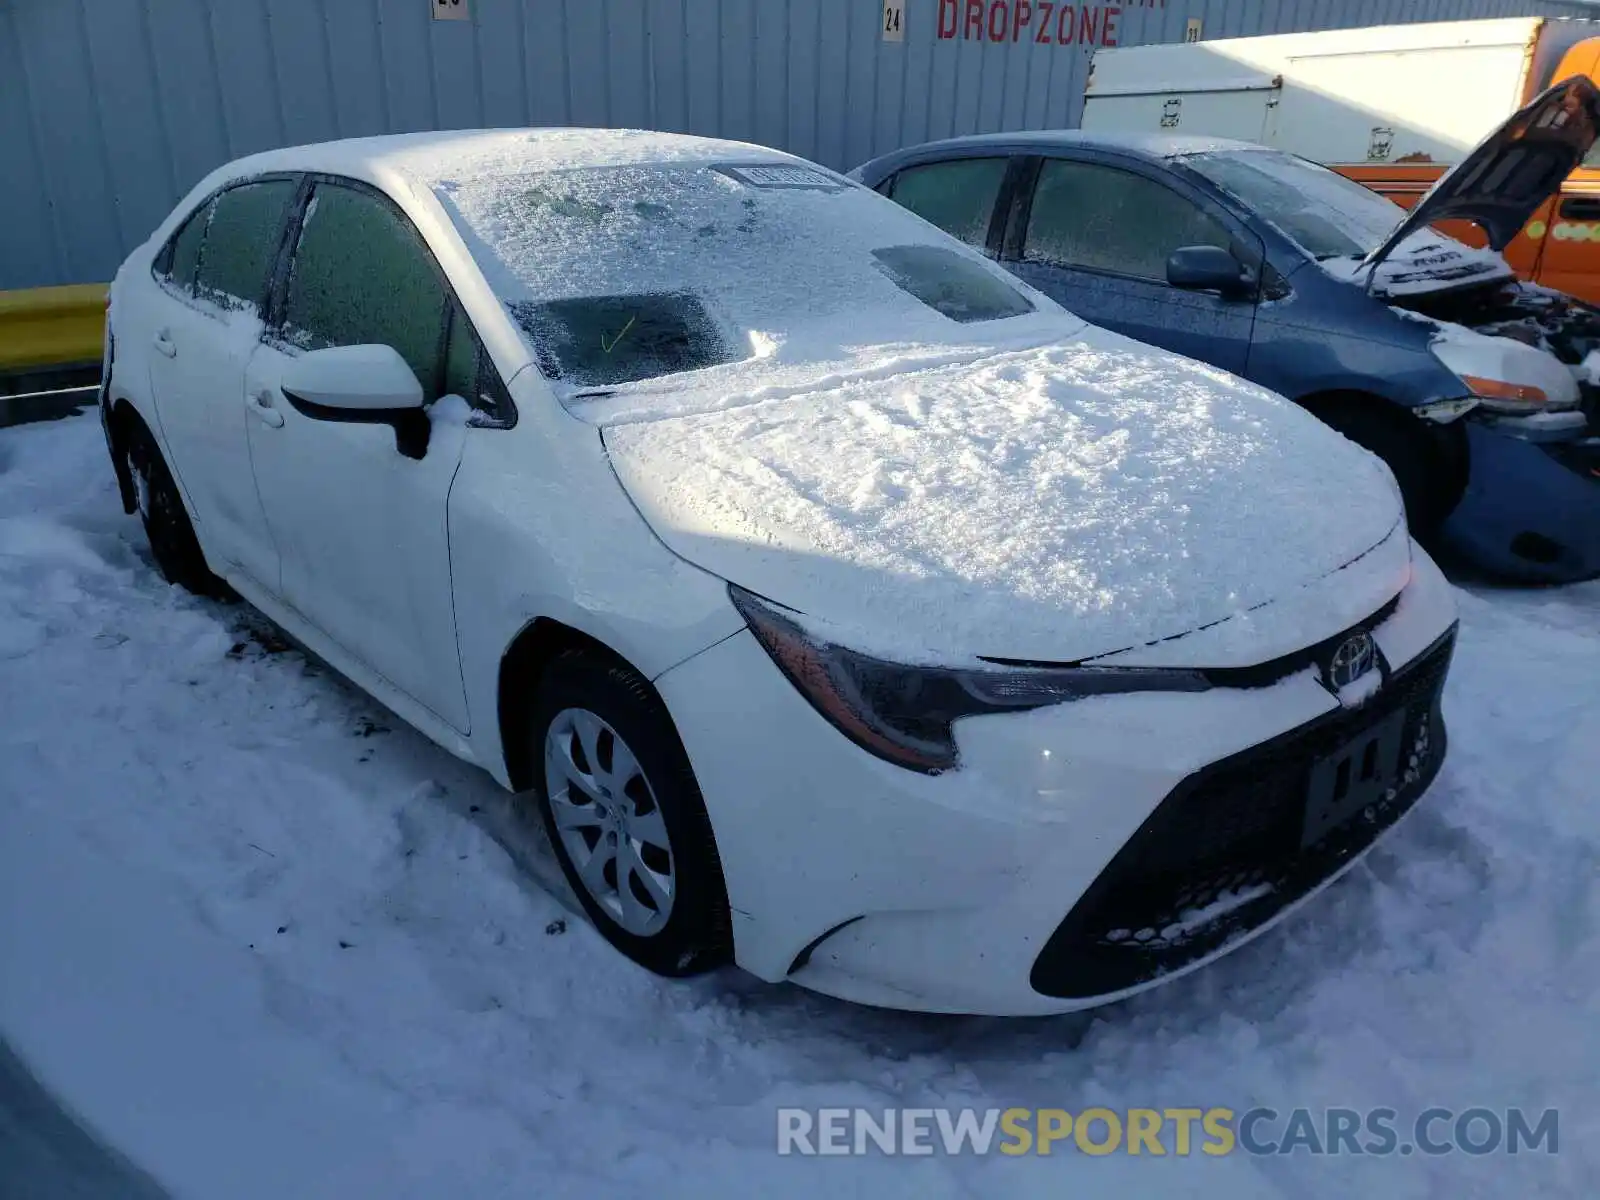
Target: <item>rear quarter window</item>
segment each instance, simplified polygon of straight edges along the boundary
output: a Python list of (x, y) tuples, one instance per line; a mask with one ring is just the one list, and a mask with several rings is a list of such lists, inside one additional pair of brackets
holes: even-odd
[(191, 294), (194, 288), (204, 239), (212, 208), (212, 201), (208, 199), (184, 223), (159, 254), (154, 266), (155, 275), (180, 291)]

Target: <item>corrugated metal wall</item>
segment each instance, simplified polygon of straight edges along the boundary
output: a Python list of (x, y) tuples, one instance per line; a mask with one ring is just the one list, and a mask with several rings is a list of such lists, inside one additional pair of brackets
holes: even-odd
[[(0, 0), (0, 152), (8, 169), (0, 196), (0, 289), (104, 280), (193, 183), (214, 166), (245, 153), (284, 144), (387, 132), (462, 127), (555, 124), (633, 126), (722, 135), (774, 145), (842, 169), (901, 144), (974, 131), (1074, 125), (1094, 44), (1182, 40), (1189, 17), (1201, 18), (1205, 38), (1410, 21), (1597, 11), (1587, 3), (1544, 0), (1124, 0), (1118, 5), (1055, 5), (1052, 36), (1076, 25), (1071, 45), (1035, 42), (1043, 2), (1035, 1), (1032, 32), (1010, 41), (939, 39), (940, 0), (904, 0), (904, 41), (882, 40), (882, 0), (469, 0), (469, 21), (433, 21), (430, 0)], [(984, 5), (992, 28), (1009, 29), (1017, 0)], [(1061, 8), (1080, 10), (1063, 26)]]

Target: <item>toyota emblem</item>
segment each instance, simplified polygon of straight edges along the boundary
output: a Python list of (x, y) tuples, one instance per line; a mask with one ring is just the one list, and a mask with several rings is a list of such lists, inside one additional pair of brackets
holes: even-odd
[(1329, 686), (1337, 692), (1352, 684), (1377, 666), (1377, 648), (1370, 634), (1362, 632), (1353, 635), (1342, 642), (1334, 651), (1327, 668)]

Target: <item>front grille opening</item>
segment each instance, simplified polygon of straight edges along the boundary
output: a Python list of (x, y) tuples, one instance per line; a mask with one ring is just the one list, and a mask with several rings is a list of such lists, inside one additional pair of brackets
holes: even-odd
[[(1436, 775), (1447, 744), (1438, 702), (1454, 645), (1454, 629), (1390, 681), (1373, 701), (1358, 711), (1340, 710), (1200, 771), (1177, 787), (1126, 844), (1052, 935), (1032, 968), (1031, 985), (1044, 996), (1081, 999), (1122, 991), (1192, 963), (1266, 921), (1325, 881), (1409, 811)], [(1319, 795), (1325, 805), (1314, 804), (1312, 784), (1317, 765), (1346, 752)]]

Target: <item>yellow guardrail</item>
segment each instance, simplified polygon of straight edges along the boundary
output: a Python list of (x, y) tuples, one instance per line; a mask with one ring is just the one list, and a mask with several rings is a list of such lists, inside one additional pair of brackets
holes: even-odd
[(74, 285), (16, 291), (0, 291), (0, 372), (17, 372), (97, 362), (102, 356), (106, 285)]

